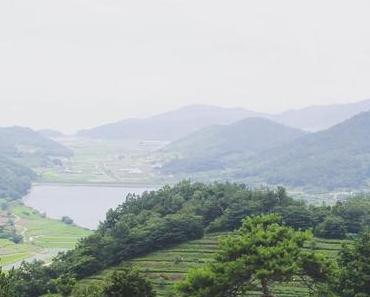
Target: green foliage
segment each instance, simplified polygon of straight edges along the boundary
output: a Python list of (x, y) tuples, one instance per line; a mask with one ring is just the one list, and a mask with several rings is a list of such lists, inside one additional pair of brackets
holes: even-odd
[(12, 273), (11, 277), (11, 281), (15, 291), (17, 297), (38, 297), (48, 292), (56, 292), (55, 283), (52, 279), (56, 275), (49, 267), (45, 267), (43, 262), (37, 261), (33, 263), (28, 263), (24, 262), (21, 266)]
[(369, 297), (370, 295), (370, 232), (365, 232), (356, 240), (353, 246), (345, 245), (340, 255), (339, 263), (341, 268), (341, 271), (337, 287), (338, 295), (342, 297)]
[(31, 186), (32, 180), (36, 177), (35, 173), (31, 170), (5, 158), (0, 155), (0, 198), (7, 198), (18, 199), (25, 195)]
[(370, 200), (368, 195), (362, 194), (364, 195), (359, 195), (348, 200), (342, 203), (337, 203), (333, 210), (334, 214), (343, 218), (345, 225), (347, 233), (359, 233), (367, 229), (370, 225)]
[(72, 225), (74, 222), (72, 218), (71, 220), (71, 218), (67, 216), (63, 216), (61, 220), (63, 222), (68, 225)]
[[(324, 236), (333, 237), (333, 232), (323, 233), (331, 230), (329, 222), (341, 221), (345, 232), (350, 218), (349, 214), (356, 213), (348, 210), (361, 207), (364, 211), (360, 219), (362, 228), (368, 220), (369, 207), (364, 203), (365, 198), (353, 198), (347, 202), (338, 204), (332, 207), (324, 206), (308, 206), (302, 202), (291, 199), (283, 188), (251, 190), (240, 184), (223, 183), (205, 184), (185, 181), (173, 186), (165, 186), (157, 191), (147, 192), (140, 196), (134, 195), (128, 195), (126, 201), (114, 210), (110, 210), (96, 232), (80, 241), (75, 249), (60, 255), (47, 267), (40, 267), (36, 264), (34, 268), (29, 264), (28, 270), (36, 270), (29, 273), (37, 275), (31, 283), (43, 293), (55, 290), (55, 279), (67, 276), (78, 280), (95, 274), (104, 269), (117, 265), (122, 262), (181, 243), (196, 239), (202, 238), (205, 232), (231, 231), (240, 228), (245, 217), (273, 213), (279, 214), (283, 222), (294, 229), (306, 230), (311, 228)], [(24, 282), (20, 282), (22, 293), (27, 285), (28, 277)], [(229, 266), (230, 271), (238, 272), (237, 267)], [(34, 284), (40, 276), (44, 281)], [(31, 295), (19, 295), (21, 296), (34, 297)], [(221, 280), (216, 282), (222, 284)]]
[(11, 127), (9, 128), (0, 128), (0, 198), (7, 198), (18, 199), (24, 196), (30, 188), (32, 180), (36, 179), (36, 174), (27, 167), (38, 166), (46, 166), (50, 163), (50, 158), (60, 156), (67, 157), (72, 155), (72, 151), (60, 144), (39, 134), (31, 129), (19, 127)]
[(118, 272), (113, 273), (111, 277), (107, 280), (105, 285), (103, 289), (103, 297), (155, 297), (155, 293), (150, 282), (149, 282), (144, 278), (135, 270), (134, 270), (128, 268)]
[(62, 276), (58, 278), (55, 282), (55, 284), (58, 294), (59, 292), (61, 296), (66, 297), (70, 296), (71, 293), (76, 282), (77, 281), (73, 278), (67, 275), (62, 275)]
[(239, 176), (245, 178), (259, 178), (270, 184), (281, 184), (294, 187), (307, 187), (319, 189), (331, 190), (347, 188), (357, 188), (366, 187), (370, 176), (369, 168), (370, 164), (370, 135), (369, 131), (370, 123), (370, 112), (364, 112), (344, 122), (326, 130), (304, 136), (292, 142), (278, 148), (267, 151), (254, 158), (247, 161), (243, 165), (239, 170)]
[(208, 171), (225, 169), (229, 166), (235, 166), (236, 162), (268, 149), (278, 146), (304, 135), (303, 131), (285, 126), (271, 121), (267, 119), (257, 118), (248, 118), (230, 125), (209, 127), (193, 133), (184, 138), (170, 144), (163, 150), (182, 157), (171, 161), (162, 168), (162, 171), (174, 173)]
[[(78, 278), (87, 276), (106, 267), (137, 256), (174, 244), (202, 237), (205, 229), (233, 230), (240, 225), (246, 214), (253, 213), (258, 214), (272, 211), (277, 207), (281, 208), (295, 202), (288, 197), (282, 188), (275, 191), (267, 189), (258, 191), (246, 189), (244, 185), (228, 184), (230, 183), (207, 185), (199, 183), (182, 182), (173, 187), (166, 186), (156, 192), (144, 193), (141, 197), (133, 196), (128, 196), (125, 202), (115, 210), (108, 211), (106, 219), (101, 225), (95, 234), (81, 241), (75, 250), (59, 257), (52, 265), (55, 270), (74, 275)], [(233, 215), (235, 209), (242, 210), (237, 217)]]
[[(326, 130), (301, 136), (290, 133), (282, 126), (275, 124), (275, 129), (267, 129), (263, 119), (259, 119), (260, 123), (251, 129), (248, 125), (233, 125), (205, 130), (190, 136), (170, 145), (169, 149), (172, 154), (179, 152), (180, 158), (172, 160), (164, 166), (163, 171), (168, 172), (202, 173), (217, 170), (216, 177), (222, 173), (231, 179), (238, 179), (257, 184), (266, 183), (272, 185), (284, 185), (292, 187), (329, 190), (341, 189), (366, 188), (370, 177), (370, 135), (369, 131), (370, 123), (370, 112), (364, 112), (340, 124)], [(290, 138), (285, 136), (292, 134)]]
[(319, 237), (333, 239), (344, 239), (346, 236), (345, 224), (343, 219), (339, 217), (332, 216), (328, 216), (321, 224), (319, 224), (315, 230), (315, 235)]
[(299, 275), (309, 277), (312, 287), (317, 289), (322, 281), (326, 280), (330, 277), (332, 269), (327, 260), (316, 254), (304, 252), (303, 247), (306, 240), (310, 239), (310, 233), (296, 231), (292, 228), (281, 225), (281, 219), (276, 215), (272, 215), (252, 217), (245, 219), (240, 230), (232, 235), (225, 238), (220, 245), (220, 250), (214, 262), (202, 268), (193, 270), (185, 280), (176, 287), (182, 296), (206, 297), (239, 296), (249, 290), (260, 290), (263, 297), (272, 297), (271, 285), (276, 282), (284, 282), (291, 281), (293, 277)]
[(283, 218), (284, 223), (289, 226), (294, 227), (292, 228), (303, 230), (307, 230), (313, 227), (313, 225), (312, 212), (308, 208), (301, 205), (291, 205), (281, 210), (281, 214)]
[(0, 266), (0, 297), (17, 297), (15, 293), (13, 284), (11, 276), (12, 274), (12, 270), (11, 272), (7, 274), (2, 271)]
[(74, 297), (102, 297), (103, 295), (103, 286), (95, 283), (90, 285), (80, 286), (76, 287), (72, 292), (71, 296)]

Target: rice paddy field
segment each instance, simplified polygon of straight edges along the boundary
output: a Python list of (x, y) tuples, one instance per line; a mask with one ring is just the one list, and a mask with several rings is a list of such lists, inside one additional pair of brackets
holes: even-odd
[[(146, 255), (124, 263), (116, 267), (108, 269), (99, 274), (79, 282), (81, 286), (87, 285), (93, 282), (103, 282), (105, 278), (115, 271), (118, 271), (127, 266), (134, 266), (146, 276), (153, 284), (158, 296), (165, 297), (173, 296), (173, 285), (184, 278), (189, 270), (193, 268), (199, 267), (212, 260), (217, 250), (218, 240), (222, 234), (206, 235), (203, 239), (193, 241)], [(305, 297), (309, 296), (306, 288), (298, 281), (291, 283), (287, 283), (274, 287), (274, 293), (280, 297)], [(316, 239), (311, 243), (309, 243), (310, 246), (334, 259), (337, 255), (342, 245), (346, 241)], [(260, 296), (261, 292), (249, 292), (248, 296)]]
[(159, 157), (153, 153), (164, 146), (167, 142), (151, 141), (139, 141), (131, 140), (124, 141), (84, 139), (85, 138), (65, 137), (56, 139), (56, 140), (74, 151), (74, 155), (69, 158), (61, 159), (59, 165), (53, 166), (46, 168), (34, 168), (39, 174), (41, 183), (91, 184), (140, 185), (146, 185), (161, 184), (164, 182), (163, 177), (159, 176), (155, 169), (159, 165)]
[(22, 235), (23, 239), (22, 243), (16, 244), (9, 240), (5, 239), (0, 239), (0, 264), (5, 269), (9, 269), (14, 266), (16, 267), (24, 260), (28, 261), (39, 260), (48, 261), (60, 252), (73, 248), (80, 238), (90, 235), (91, 231), (72, 225), (68, 225), (58, 220), (50, 219), (46, 217), (38, 212), (19, 203), (14, 203), (8, 210), (12, 217), (18, 234)]

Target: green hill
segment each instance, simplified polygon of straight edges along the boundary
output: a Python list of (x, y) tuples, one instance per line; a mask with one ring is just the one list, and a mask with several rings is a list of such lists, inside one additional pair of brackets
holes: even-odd
[(164, 149), (164, 152), (180, 156), (163, 167), (164, 172), (192, 172), (224, 169), (232, 166), (241, 159), (245, 159), (256, 154), (276, 146), (280, 146), (306, 134), (300, 130), (284, 126), (269, 120), (261, 118), (249, 118), (229, 125), (219, 126), (215, 126), (201, 130), (192, 134), (169, 145)]
[[(229, 232), (239, 228), (243, 219), (248, 216), (270, 213), (280, 214), (284, 223), (292, 228), (304, 230), (312, 229), (318, 237), (345, 239), (348, 233), (355, 234), (368, 227), (369, 221), (369, 201), (367, 196), (359, 196), (333, 206), (309, 206), (301, 201), (296, 201), (288, 196), (282, 187), (275, 190), (264, 189), (254, 190), (242, 185), (226, 183), (203, 184), (184, 181), (174, 186), (166, 186), (156, 191), (146, 192), (140, 196), (128, 195), (127, 200), (115, 209), (108, 211), (106, 218), (95, 232), (80, 241), (75, 249), (59, 255), (48, 267), (36, 262), (32, 267), (42, 274), (43, 282), (36, 282), (37, 294), (29, 294), (29, 285), (19, 289), (23, 296), (39, 296), (49, 291), (57, 292), (52, 285), (56, 279), (65, 276), (71, 276), (82, 283), (88, 279), (96, 279), (119, 266), (132, 263), (142, 267), (144, 271), (158, 286), (165, 293), (170, 283), (182, 278), (189, 268), (202, 264), (212, 258), (217, 245), (214, 234), (218, 232)], [(320, 240), (320, 249), (334, 256), (340, 244), (337, 240), (334, 248), (330, 240)], [(292, 284), (286, 284), (290, 289)]]
[(60, 156), (67, 157), (72, 155), (72, 151), (64, 146), (58, 143), (53, 140), (48, 138), (33, 130), (28, 128), (18, 127), (9, 127), (5, 128), (0, 128), (0, 154), (1, 154), (9, 158), (27, 158), (32, 156), (45, 157), (56, 157)]
[(31, 185), (31, 181), (36, 177), (35, 173), (30, 169), (20, 165), (10, 160), (0, 156), (0, 198), (11, 198), (15, 199), (20, 198), (27, 193)]
[(179, 156), (164, 165), (163, 172), (176, 174), (191, 173), (197, 176), (208, 172), (208, 177), (214, 174), (252, 184), (260, 184), (281, 185), (299, 188), (322, 190), (333, 190), (364, 189), (369, 186), (370, 178), (370, 112), (364, 112), (329, 129), (315, 133), (305, 134), (299, 130), (295, 130), (263, 119), (250, 119), (227, 126), (210, 128), (196, 133), (169, 146), (166, 151)]
[(245, 179), (257, 179), (272, 184), (282, 184), (297, 187), (310, 187), (326, 189), (330, 190), (344, 188), (363, 188), (367, 186), (370, 178), (370, 112), (365, 112), (358, 115), (350, 119), (327, 130), (304, 136), (278, 148), (271, 149), (258, 155), (241, 164), (238, 170), (238, 177)]
[(31, 181), (37, 176), (30, 168), (38, 167), (47, 165), (51, 158), (58, 157), (68, 157), (72, 155), (72, 151), (60, 144), (30, 129), (21, 127), (10, 127), (6, 128), (0, 128), (0, 198), (20, 198), (27, 193), (31, 185)]
[[(159, 296), (172, 296), (172, 289), (174, 284), (178, 281), (184, 279), (189, 270), (196, 268), (206, 263), (211, 261), (216, 254), (219, 238), (225, 234), (208, 234), (203, 238), (168, 248), (140, 257), (124, 262), (117, 266), (107, 269), (100, 273), (79, 282), (79, 286), (91, 285), (93, 283), (103, 283), (106, 277), (115, 271), (118, 271), (128, 266), (134, 266), (150, 280)], [(307, 289), (298, 281), (294, 283), (288, 283), (275, 287), (275, 293), (279, 293), (278, 296), (285, 297), (304, 297), (309, 296)], [(315, 239), (313, 244), (316, 250), (333, 258), (335, 258), (345, 241), (337, 240), (333, 240)], [(250, 292), (250, 296), (260, 296), (260, 292)]]

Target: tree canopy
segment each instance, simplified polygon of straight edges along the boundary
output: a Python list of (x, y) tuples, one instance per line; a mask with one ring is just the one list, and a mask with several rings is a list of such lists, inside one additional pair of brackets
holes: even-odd
[(296, 231), (292, 228), (282, 225), (280, 217), (274, 214), (263, 216), (250, 217), (245, 219), (242, 226), (238, 231), (221, 241), (218, 254), (214, 262), (202, 268), (193, 270), (184, 281), (176, 287), (182, 296), (195, 297), (207, 297), (240, 296), (248, 290), (260, 290), (263, 297), (273, 297), (271, 286), (276, 282), (284, 282), (291, 281), (295, 276), (302, 277), (312, 290), (318, 291), (322, 290), (322, 284), (329, 279), (333, 269), (327, 259), (313, 252), (308, 252), (303, 249), (304, 242), (312, 237), (309, 231)]

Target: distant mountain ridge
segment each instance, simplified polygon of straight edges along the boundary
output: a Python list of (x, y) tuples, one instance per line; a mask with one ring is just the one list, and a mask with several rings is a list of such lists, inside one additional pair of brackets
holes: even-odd
[(322, 106), (313, 106), (301, 109), (291, 110), (278, 114), (268, 114), (251, 111), (241, 108), (224, 108), (215, 106), (201, 105), (192, 105), (143, 119), (134, 118), (79, 131), (77, 135), (81, 137), (104, 139), (114, 139), (118, 140), (127, 139), (156, 140), (173, 141), (184, 137), (198, 130), (215, 125), (227, 125), (247, 118), (256, 117), (266, 118), (291, 127), (307, 131), (314, 132), (329, 128), (361, 112), (370, 111), (370, 99), (358, 102), (345, 104), (338, 104)]
[[(243, 181), (252, 184), (263, 184), (291, 186), (291, 187), (329, 190), (346, 189), (366, 189), (370, 184), (370, 112), (363, 112), (329, 129), (313, 133), (308, 133), (298, 136), (270, 148), (262, 147), (251, 155), (247, 148), (245, 154), (239, 153), (236, 158), (229, 152), (217, 155), (205, 152), (204, 159), (197, 156), (186, 154), (183, 159), (174, 160), (164, 165), (164, 173), (189, 173), (193, 174), (210, 172), (214, 170), (227, 169), (224, 173), (229, 178)], [(279, 138), (279, 132), (267, 133), (257, 129), (255, 133), (260, 133), (261, 140), (270, 139), (271, 134)], [(211, 147), (214, 145), (221, 148), (219, 139), (204, 138), (207, 142), (207, 146)], [(234, 129), (230, 129), (235, 135), (244, 133), (245, 127), (239, 130), (235, 125)], [(258, 141), (252, 137), (251, 141), (258, 145)], [(220, 164), (227, 164), (227, 167), (221, 167)], [(185, 144), (190, 143), (189, 139), (185, 140)], [(179, 140), (176, 145), (181, 144)], [(262, 126), (261, 122), (258, 126)], [(194, 143), (193, 147), (197, 147)]]
[(14, 157), (19, 157), (23, 155), (33, 155), (56, 156), (70, 156), (73, 151), (49, 138), (45, 137), (39, 133), (29, 128), (15, 126), (13, 127), (6, 127), (0, 128), (0, 153), (4, 155), (9, 158)]
[(328, 105), (316, 106), (312, 106), (301, 109), (291, 110), (269, 117), (273, 120), (286, 125), (308, 131), (315, 132), (329, 128), (354, 116), (362, 112), (370, 111), (370, 99), (352, 103)]
[(225, 108), (203, 105), (188, 106), (172, 111), (142, 119), (129, 119), (118, 122), (97, 127), (92, 129), (79, 131), (78, 135), (84, 137), (110, 139), (122, 139), (133, 138), (149, 140), (159, 140), (172, 141), (183, 137), (197, 130), (214, 125), (221, 124), (228, 124), (245, 118), (259, 116), (261, 115), (255, 112), (249, 111), (239, 108)]
[(332, 190), (342, 188), (362, 188), (370, 186), (370, 112), (363, 112), (329, 129), (315, 133), (309, 134), (297, 139), (290, 143), (267, 151), (261, 154), (257, 157), (251, 159), (239, 166), (239, 176), (246, 178), (252, 178), (257, 177), (269, 183), (276, 184), (283, 184), (298, 187), (305, 187), (307, 186)]

